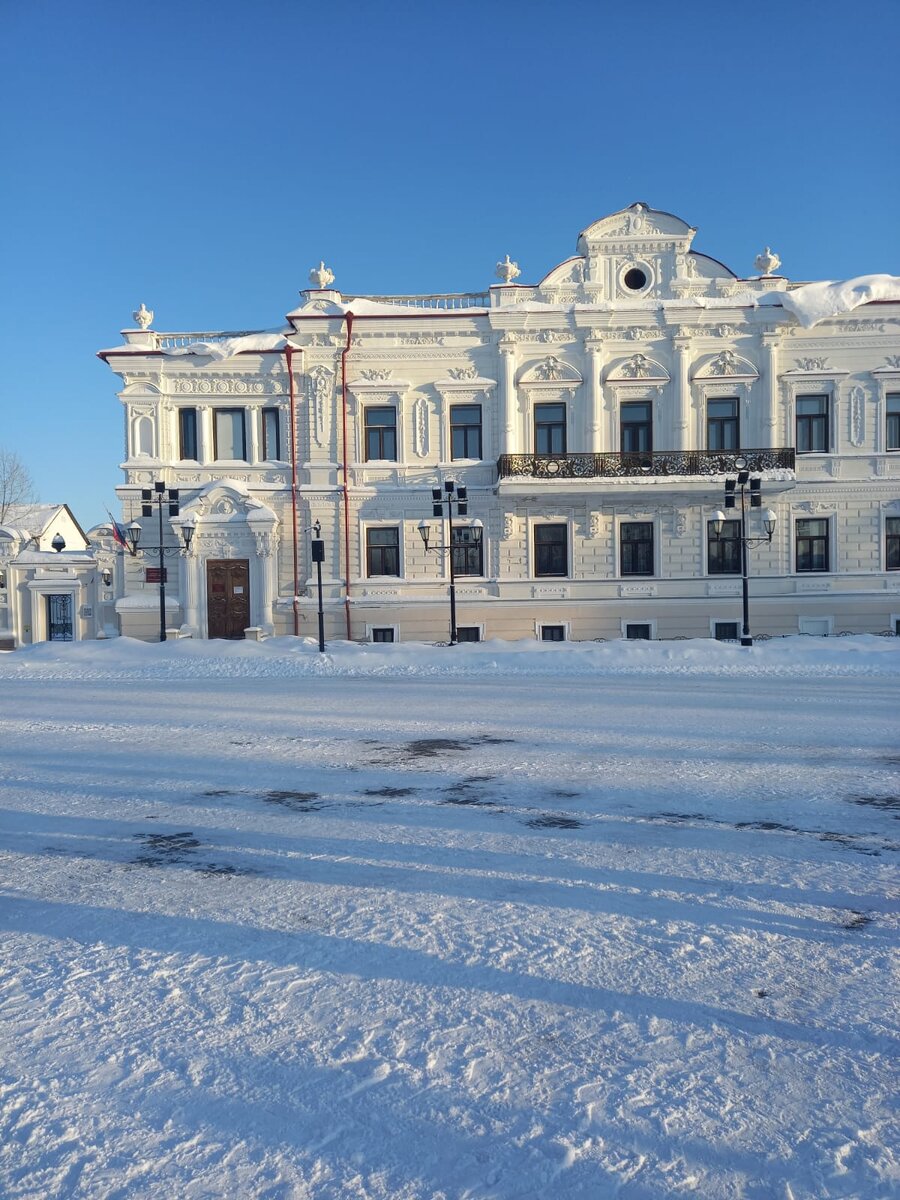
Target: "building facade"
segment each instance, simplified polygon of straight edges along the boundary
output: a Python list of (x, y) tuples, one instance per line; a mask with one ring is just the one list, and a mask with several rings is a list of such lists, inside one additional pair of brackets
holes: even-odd
[(118, 631), (115, 607), (115, 584), (118, 565), (114, 546), (104, 527), (85, 533), (66, 504), (8, 506), (0, 523), (0, 651), (44, 641), (68, 642), (115, 636)]
[[(741, 618), (740, 542), (733, 509), (717, 538), (714, 523), (729, 478), (748, 470), (777, 519), (772, 538), (749, 551), (754, 634), (894, 632), (900, 619), (900, 280), (875, 275), (846, 285), (793, 283), (777, 273), (780, 261), (767, 249), (756, 261), (758, 274), (744, 279), (692, 246), (695, 230), (673, 215), (636, 204), (590, 225), (578, 238), (576, 254), (527, 287), (508, 257), (496, 267), (501, 282), (480, 293), (403, 297), (346, 295), (321, 263), (282, 334), (157, 332), (143, 305), (121, 345), (100, 354), (120, 379), (126, 434), (125, 482), (118, 490), (125, 522), (141, 520), (142, 491), (161, 483), (180, 492), (180, 511), (164, 534), (176, 550), (185, 524), (194, 535), (169, 575), (167, 624), (196, 637), (316, 633), (316, 604), (309, 531), (318, 521), (325, 544), (324, 593), (327, 636), (361, 640), (447, 640), (451, 553), (461, 638), (735, 637)], [(153, 638), (158, 628), (157, 591), (140, 556), (126, 556), (118, 615), (122, 633)], [(450, 480), (468, 488), (468, 511), (455, 524), (484, 530), (480, 546), (464, 531), (450, 553), (432, 552), (441, 535), (432, 512), (432, 491)], [(418, 533), (423, 520), (435, 526), (428, 549)], [(763, 533), (750, 509), (748, 534)]]

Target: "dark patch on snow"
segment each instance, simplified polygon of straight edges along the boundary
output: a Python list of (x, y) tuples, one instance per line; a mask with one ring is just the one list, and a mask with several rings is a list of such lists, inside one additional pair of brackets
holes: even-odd
[(428, 738), (411, 741), (404, 748), (406, 754), (414, 758), (431, 758), (443, 753), (462, 752), (469, 748), (465, 741), (447, 738)]
[(841, 923), (843, 928), (849, 930), (858, 930), (863, 928), (872, 923), (873, 919), (871, 915), (857, 910), (850, 910), (849, 914)]
[(771, 832), (779, 832), (800, 833), (802, 831), (796, 827), (778, 822), (770, 821), (750, 821), (735, 823), (735, 829), (747, 829)]
[(138, 865), (153, 867), (178, 864), (186, 861), (194, 854), (201, 844), (190, 831), (171, 834), (137, 834), (133, 836), (144, 844), (144, 852), (131, 861)]
[(365, 789), (363, 794), (369, 796), (375, 796), (389, 798), (399, 798), (409, 796), (415, 794), (415, 789), (410, 787), (403, 787), (383, 786), (385, 787)]
[(711, 818), (702, 813), (688, 813), (672, 811), (664, 811), (654, 814), (648, 814), (643, 818), (650, 821), (660, 821), (664, 823), (673, 824), (699, 821), (702, 822), (711, 820)]
[(223, 789), (209, 789), (202, 792), (201, 795), (208, 797), (223, 797), (238, 794), (233, 791), (234, 790), (221, 788)]
[(572, 829), (584, 827), (585, 822), (575, 818), (558, 814), (546, 813), (529, 819), (524, 823), (528, 826), (534, 828)]
[[(869, 856), (877, 857), (881, 855), (881, 850), (868, 846), (859, 844), (857, 839), (852, 835), (825, 831), (814, 834), (819, 840), (840, 845), (857, 853)], [(890, 845), (882, 848), (891, 849)]]
[(444, 798), (439, 802), (443, 804), (489, 808), (497, 808), (495, 803), (462, 786), (444, 789)]
[(319, 810), (325, 805), (314, 803), (320, 799), (320, 794), (316, 792), (281, 790), (271, 790), (261, 794), (261, 798), (267, 803), (276, 804), (294, 811), (301, 811), (306, 812)]
[(562, 789), (557, 789), (549, 792), (548, 794), (553, 797), (569, 799), (577, 797), (580, 793), (574, 790)]
[[(491, 746), (513, 742), (513, 739), (486, 734), (464, 738), (452, 737), (415, 739), (404, 744), (391, 746), (375, 742), (364, 743), (376, 747), (378, 753), (371, 761), (379, 765), (384, 761), (395, 762), (399, 759), (414, 762), (418, 760), (438, 758), (444, 755), (464, 753), (481, 746)], [(382, 755), (388, 755), (388, 760), (382, 759)]]
[(869, 796), (857, 795), (848, 797), (849, 802), (861, 806), (867, 806), (897, 814), (895, 819), (900, 819), (900, 796), (895, 795), (887, 796)]
[(249, 868), (241, 868), (230, 864), (209, 863), (198, 865), (193, 868), (195, 872), (207, 877), (225, 877), (244, 876), (257, 874), (257, 872)]
[(759, 988), (754, 990), (754, 995), (758, 998), (765, 998), (769, 995), (768, 990)]

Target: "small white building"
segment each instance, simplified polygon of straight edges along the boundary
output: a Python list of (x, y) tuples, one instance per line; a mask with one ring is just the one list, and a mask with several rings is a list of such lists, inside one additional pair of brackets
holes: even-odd
[[(165, 524), (164, 540), (172, 551), (166, 623), (203, 638), (316, 631), (316, 608), (309, 530), (318, 520), (324, 543), (327, 636), (378, 640), (447, 639), (450, 553), (432, 553), (443, 535), (432, 515), (432, 490), (452, 481), (468, 488), (468, 511), (456, 521), (463, 533), (453, 549), (460, 638), (734, 637), (741, 619), (740, 510), (730, 510), (716, 536), (727, 481), (746, 471), (776, 520), (768, 541), (757, 509), (748, 510), (753, 631), (762, 634), (894, 631), (900, 621), (900, 279), (875, 275), (839, 284), (791, 282), (768, 247), (756, 260), (756, 273), (742, 277), (694, 245), (695, 229), (669, 213), (637, 204), (590, 224), (577, 238), (575, 254), (526, 286), (509, 256), (497, 264), (499, 283), (482, 292), (417, 296), (356, 296), (337, 291), (329, 268), (320, 263), (282, 333), (156, 332), (143, 305), (121, 344), (100, 354), (120, 378), (127, 447), (120, 497), (126, 521), (143, 520), (145, 545), (157, 532), (141, 515), (142, 491), (159, 483), (180, 492), (180, 512)], [(125, 557), (124, 592), (117, 606), (122, 632), (153, 638), (159, 625), (152, 558)], [(188, 553), (176, 554), (185, 525), (194, 532)], [(418, 534), (422, 520), (435, 526), (428, 550)]]
[(114, 590), (117, 561), (108, 529), (101, 527), (87, 536), (66, 504), (49, 505), (18, 505), (9, 507), (0, 526), (0, 649), (7, 650), (42, 641), (74, 641), (114, 635), (117, 631), (114, 604)]

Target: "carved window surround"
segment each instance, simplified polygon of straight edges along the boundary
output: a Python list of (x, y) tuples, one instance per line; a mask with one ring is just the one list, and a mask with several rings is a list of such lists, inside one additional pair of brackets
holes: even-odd
[(482, 460), (490, 460), (498, 457), (493, 442), (493, 410), (490, 403), (491, 393), (497, 388), (497, 381), (479, 376), (476, 371), (471, 374), (462, 368), (456, 377), (441, 378), (435, 381), (434, 386), (439, 398), (438, 412), (439, 422), (439, 439), (438, 454), (440, 463), (449, 463), (451, 459), (450, 428), (450, 410), (452, 405), (478, 404), (482, 406)]
[(795, 409), (797, 395), (819, 395), (828, 397), (829, 426), (828, 424), (830, 454), (838, 453), (839, 437), (840, 382), (850, 374), (845, 370), (810, 371), (793, 370), (781, 373), (782, 401), (784, 412), (784, 445), (795, 445), (796, 432)]
[(408, 431), (411, 420), (410, 382), (403, 380), (382, 379), (372, 380), (359, 378), (348, 383), (348, 411), (355, 427), (354, 446), (355, 464), (359, 467), (366, 466), (364, 441), (365, 435), (364, 409), (368, 407), (395, 407), (397, 414), (397, 465), (409, 460)]
[(886, 453), (886, 411), (888, 394), (900, 393), (900, 367), (887, 366), (872, 370), (871, 374), (877, 388), (875, 422), (875, 453)]

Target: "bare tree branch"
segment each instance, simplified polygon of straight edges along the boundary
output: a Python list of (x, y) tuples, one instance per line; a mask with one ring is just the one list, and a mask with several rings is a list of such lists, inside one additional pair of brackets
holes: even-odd
[(30, 473), (20, 457), (13, 451), (0, 447), (0, 524), (4, 524), (11, 509), (20, 506), (33, 506), (36, 502), (36, 490)]

